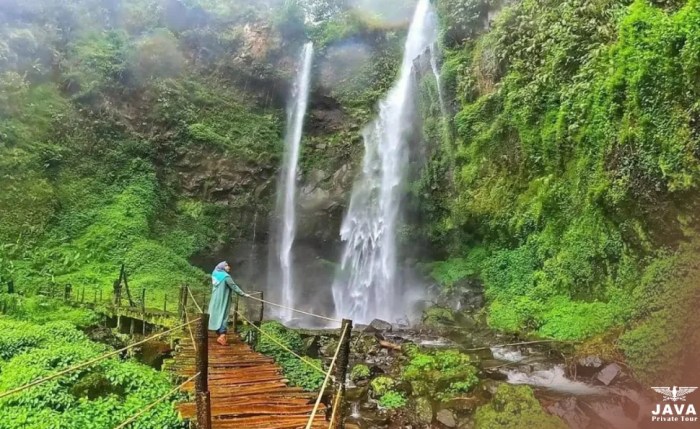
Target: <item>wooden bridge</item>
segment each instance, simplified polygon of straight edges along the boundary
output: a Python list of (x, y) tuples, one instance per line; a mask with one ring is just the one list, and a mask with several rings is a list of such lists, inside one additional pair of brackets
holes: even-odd
[[(178, 408), (183, 418), (197, 421), (199, 429), (322, 429), (343, 427), (343, 400), (350, 347), (352, 322), (343, 320), (337, 349), (327, 371), (317, 368), (318, 371), (325, 372), (324, 382), (319, 392), (308, 392), (298, 387), (290, 387), (283, 374), (282, 369), (272, 358), (258, 353), (235, 332), (227, 334), (228, 344), (224, 347), (214, 340), (215, 334), (207, 330), (208, 313), (189, 315), (185, 314), (186, 319), (197, 318), (196, 333), (190, 330), (190, 338), (186, 338), (180, 343), (181, 347), (169, 369), (184, 378), (196, 378), (183, 386), (183, 390), (194, 392), (195, 401), (180, 404)], [(249, 322), (235, 304), (234, 313), (248, 322), (250, 327), (258, 330), (258, 335), (269, 335), (259, 328), (259, 323)], [(321, 402), (324, 397), (331, 398), (332, 408)], [(331, 374), (335, 374), (336, 387), (330, 386)], [(301, 358), (290, 350), (294, 356)]]
[[(254, 351), (235, 334), (228, 334), (229, 345), (221, 346), (213, 340), (214, 336), (210, 333), (208, 356), (208, 386), (211, 403), (211, 428), (216, 429), (288, 429), (305, 428), (313, 411), (317, 394), (306, 392), (297, 387), (289, 387), (280, 367), (272, 359)], [(196, 374), (196, 353), (192, 340), (185, 340), (183, 350), (175, 357), (175, 363), (172, 367), (180, 376), (189, 377)], [(321, 403), (310, 427), (316, 429), (328, 428), (331, 423), (326, 420), (328, 408)], [(178, 408), (184, 419), (196, 419), (196, 403), (181, 403)], [(185, 386), (185, 391), (195, 391), (195, 386), (193, 382)]]
[[(144, 337), (146, 334), (146, 322), (155, 326), (170, 328), (116, 351), (109, 352), (97, 358), (4, 393), (0, 397), (9, 395), (53, 379), (164, 335), (172, 335), (181, 329), (179, 349), (168, 368), (176, 377), (186, 380), (169, 395), (179, 390), (193, 393), (194, 402), (180, 403), (177, 407), (182, 417), (196, 423), (197, 429), (336, 429), (344, 427), (344, 397), (351, 338), (352, 322), (348, 320), (336, 320), (294, 309), (293, 311), (340, 323), (339, 340), (334, 356), (325, 369), (320, 368), (288, 349), (274, 338), (269, 338), (291, 354), (324, 375), (324, 381), (318, 392), (308, 392), (299, 387), (291, 387), (283, 374), (282, 369), (272, 357), (262, 355), (241, 339), (236, 330), (239, 321), (245, 321), (251, 329), (257, 330), (255, 337), (270, 336), (260, 327), (264, 316), (264, 303), (280, 306), (264, 300), (262, 294), (257, 297), (249, 296), (248, 300), (257, 301), (260, 305), (253, 322), (245, 316), (236, 297), (231, 316), (233, 332), (228, 334), (228, 345), (222, 346), (214, 340), (214, 333), (207, 330), (209, 315), (203, 312), (191, 290), (184, 285), (180, 289), (177, 312), (168, 312), (166, 299), (162, 310), (146, 308), (145, 290), (141, 292), (141, 301), (134, 301), (128, 292), (128, 305), (123, 305), (122, 284), (126, 285), (126, 272), (123, 265), (118, 279), (114, 285), (114, 294), (106, 301), (95, 291), (93, 300), (86, 299), (84, 287), (82, 293), (72, 294), (70, 285), (66, 285), (58, 297), (54, 287), (39, 293), (48, 297), (61, 299), (70, 304), (88, 306), (116, 317), (119, 328), (121, 316), (130, 318), (132, 335), (134, 330), (133, 319), (141, 320)], [(164, 396), (116, 428), (125, 429), (158, 402), (165, 400), (170, 396)], [(11, 285), (8, 292), (15, 293)]]

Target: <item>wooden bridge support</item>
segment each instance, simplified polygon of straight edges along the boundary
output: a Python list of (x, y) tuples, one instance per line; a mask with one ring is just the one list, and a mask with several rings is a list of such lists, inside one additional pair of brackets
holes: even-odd
[(335, 414), (335, 421), (331, 423), (333, 428), (342, 429), (344, 428), (345, 418), (345, 413), (344, 411), (346, 407), (345, 400), (346, 381), (349, 362), (351, 339), (353, 321), (343, 318), (340, 333), (346, 332), (341, 344), (336, 364), (336, 380), (341, 384), (337, 393), (341, 396), (337, 403), (338, 409)]
[(233, 294), (234, 304), (233, 308), (232, 323), (233, 327), (232, 328), (233, 332), (236, 333), (238, 332), (237, 328), (238, 322), (239, 301), (239, 297), (237, 294)]
[(13, 294), (15, 291), (14, 286), (14, 282), (13, 280), (9, 280), (7, 284), (8, 292), (8, 294)]
[(197, 327), (197, 332), (195, 340), (197, 345), (196, 349), (195, 370), (199, 375), (195, 380), (195, 394), (198, 429), (211, 429), (212, 425), (211, 420), (211, 402), (208, 384), (208, 332), (209, 314), (203, 313), (199, 316), (201, 318)]

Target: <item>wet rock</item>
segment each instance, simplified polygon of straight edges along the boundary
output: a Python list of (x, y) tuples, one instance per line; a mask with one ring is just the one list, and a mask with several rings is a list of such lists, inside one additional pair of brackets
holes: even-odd
[(356, 388), (348, 388), (346, 392), (346, 397), (348, 401), (353, 402), (358, 401), (366, 397), (368, 393), (369, 389), (368, 383), (367, 385), (355, 387)]
[(445, 405), (445, 408), (453, 410), (459, 412), (471, 412), (475, 411), (480, 402), (479, 398), (475, 397), (460, 397), (449, 400)]
[(590, 368), (599, 368), (603, 366), (603, 362), (599, 356), (593, 355), (583, 357), (579, 358), (577, 362), (579, 366)]
[(500, 385), (505, 383), (501, 381), (491, 380), (487, 379), (482, 382), (480, 388), (484, 391), (491, 395), (495, 394), (495, 393)]
[(361, 360), (368, 355), (375, 355), (380, 348), (379, 341), (374, 335), (368, 335), (362, 334), (358, 339), (352, 342), (352, 353), (356, 353)]
[(437, 332), (444, 332), (450, 327), (454, 326), (455, 318), (453, 311), (449, 308), (438, 306), (430, 307), (424, 311), (422, 320), (424, 327)]
[(451, 410), (444, 409), (440, 411), (436, 414), (436, 420), (440, 423), (449, 428), (453, 428), (457, 426), (457, 422), (454, 414)]
[(474, 429), (475, 425), (475, 423), (472, 416), (468, 416), (468, 417), (460, 419), (459, 426), (458, 424), (458, 429)]
[(319, 340), (319, 336), (312, 336), (304, 339), (303, 342), (303, 350), (305, 355), (315, 358), (319, 356), (320, 347)]
[(418, 424), (424, 424), (426, 425), (431, 423), (433, 419), (433, 412), (431, 404), (428, 398), (420, 397), (413, 400), (409, 403), (409, 410), (411, 410), (411, 420)]
[(552, 414), (558, 416), (564, 420), (569, 427), (578, 428), (586, 428), (590, 424), (591, 420), (579, 406), (576, 398), (571, 397), (555, 403), (547, 407), (547, 410)]
[(399, 380), (401, 381), (397, 381), (394, 387), (394, 391), (395, 390), (402, 393), (407, 397), (410, 396), (413, 392), (413, 388), (410, 382), (403, 380)]
[(378, 319), (374, 319), (370, 324), (365, 330), (366, 333), (375, 332), (391, 332), (392, 328), (392, 324), (388, 322)]
[(613, 380), (616, 377), (620, 374), (621, 370), (618, 364), (613, 363), (608, 365), (602, 370), (598, 374), (596, 378), (600, 381), (606, 385), (609, 385)]

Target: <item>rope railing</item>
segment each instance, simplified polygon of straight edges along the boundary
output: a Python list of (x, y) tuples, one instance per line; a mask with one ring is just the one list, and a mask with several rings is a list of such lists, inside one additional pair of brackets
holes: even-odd
[(262, 299), (254, 297), (249, 294), (248, 293), (247, 298), (248, 298), (280, 308), (292, 311), (298, 313), (303, 314), (325, 320), (340, 323), (342, 323), (342, 320), (328, 317), (308, 312), (279, 304)]
[(182, 328), (192, 323), (199, 321), (199, 318), (154, 335), (138, 342), (129, 345), (117, 350), (110, 352), (104, 354), (79, 364), (74, 365), (56, 373), (36, 380), (19, 387), (0, 393), (0, 399), (22, 391), (51, 380), (74, 371), (91, 365), (108, 358), (114, 356), (139, 345), (168, 334), (174, 331)]
[[(348, 329), (348, 325), (344, 325), (344, 328), (341, 334), (337, 348), (325, 376), (324, 381), (321, 387), (319, 394), (317, 398), (313, 409), (306, 426), (306, 429), (311, 429), (312, 426), (320, 405), (322, 397), (330, 379), (331, 379), (331, 373), (335, 367), (336, 362), (338, 357), (340, 353), (341, 347), (343, 346), (346, 333)], [(344, 380), (340, 380), (341, 384)]]
[(297, 358), (302, 362), (311, 368), (315, 370), (321, 374), (325, 375), (326, 373), (323, 369), (305, 359), (301, 356), (293, 351), (289, 348), (283, 344), (271, 335), (267, 333), (242, 315), (240, 311), (235, 311), (239, 316), (243, 320), (258, 331), (260, 334), (264, 336), (287, 352), (291, 354)]
[(339, 385), (337, 390), (335, 396), (333, 403), (333, 407), (330, 422), (328, 429), (333, 429), (335, 425), (337, 413), (340, 407), (339, 408), (340, 402), (340, 400), (342, 396), (342, 386)]
[(140, 417), (157, 405), (170, 397), (196, 378), (202, 373), (198, 372), (185, 381), (181, 384), (173, 389), (152, 403), (147, 406), (136, 414), (131, 417), (130, 418), (114, 428), (115, 429), (122, 429), (135, 421)]
[(190, 297), (191, 297), (192, 301), (196, 307), (198, 309), (199, 313), (203, 313), (202, 309), (195, 298), (189, 286), (186, 286), (186, 288), (188, 292)]

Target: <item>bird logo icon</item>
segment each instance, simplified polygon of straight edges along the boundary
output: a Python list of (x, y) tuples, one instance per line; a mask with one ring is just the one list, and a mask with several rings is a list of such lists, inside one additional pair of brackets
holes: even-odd
[(682, 387), (674, 386), (672, 387), (652, 387), (652, 389), (664, 396), (664, 401), (686, 401), (685, 396), (691, 393), (697, 389), (697, 387)]

